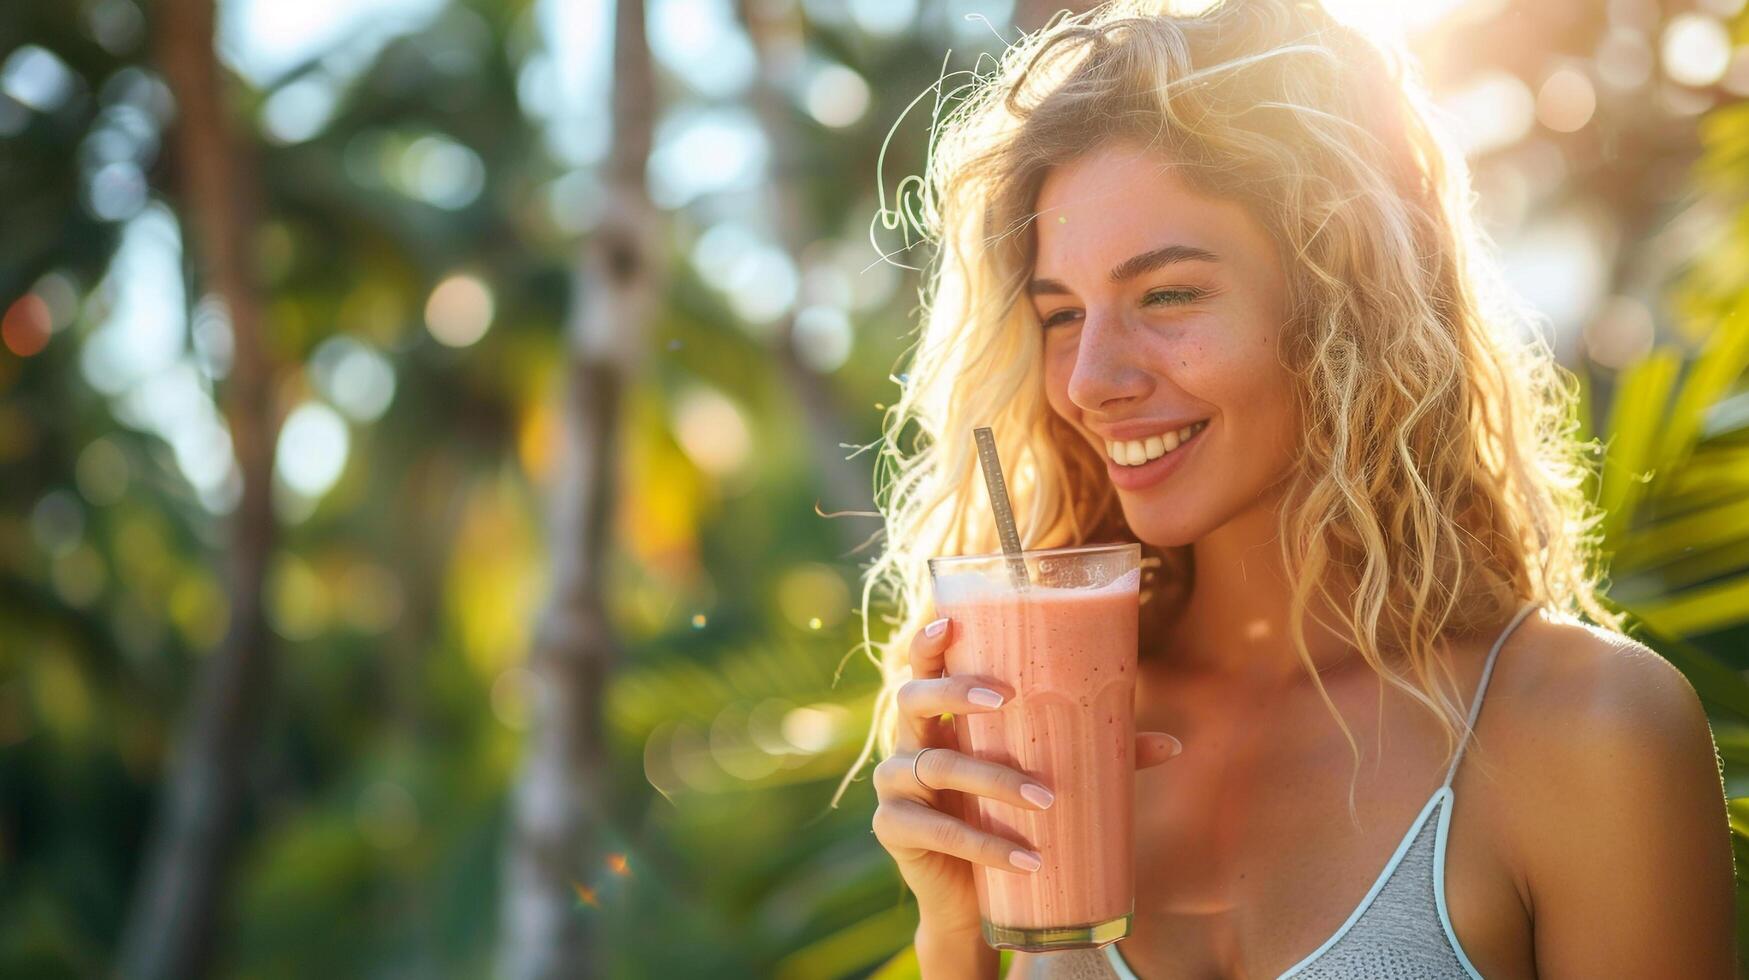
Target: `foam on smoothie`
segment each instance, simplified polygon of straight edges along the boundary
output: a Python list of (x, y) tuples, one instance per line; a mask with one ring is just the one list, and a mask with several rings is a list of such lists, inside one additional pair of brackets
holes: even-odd
[[(955, 605), (967, 602), (1012, 599), (1022, 597), (1008, 583), (977, 573), (959, 573), (937, 576), (934, 585), (937, 606)], [(1025, 600), (1043, 602), (1082, 599), (1114, 593), (1135, 592), (1139, 589), (1140, 569), (1132, 569), (1102, 586), (1074, 587), (1045, 586), (1033, 585), (1024, 595)]]

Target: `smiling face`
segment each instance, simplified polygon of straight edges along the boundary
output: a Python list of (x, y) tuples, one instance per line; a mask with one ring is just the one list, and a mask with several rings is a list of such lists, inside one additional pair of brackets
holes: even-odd
[(1038, 193), (1035, 264), (1029, 293), (1044, 333), (1045, 382), (1050, 406), (1104, 458), (1130, 528), (1142, 542), (1158, 546), (1186, 545), (1255, 507), (1269, 505), (1269, 493), (1289, 471), (1299, 428), (1290, 375), (1277, 359), (1289, 304), (1285, 274), (1270, 235), (1237, 203), (1199, 196), (1161, 158), (1126, 143), (1095, 150), (1050, 172)]

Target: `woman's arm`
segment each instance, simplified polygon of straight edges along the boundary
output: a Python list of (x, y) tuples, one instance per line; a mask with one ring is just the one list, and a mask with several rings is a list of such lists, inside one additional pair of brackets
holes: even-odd
[(1586, 632), (1573, 649), (1550, 651), (1551, 676), (1532, 699), (1543, 715), (1517, 773), (1522, 800), (1520, 858), (1530, 902), (1536, 967), (1541, 978), (1647, 977), (1728, 978), (1736, 976), (1733, 921), (1734, 881), (1728, 819), (1716, 751), (1705, 714), (1692, 687), (1674, 667), (1640, 644)]
[(937, 934), (929, 929), (926, 921), (919, 925), (914, 937), (921, 979), (932, 980), (939, 977), (969, 980), (997, 980), (1000, 956), (997, 950), (987, 945), (978, 931)]

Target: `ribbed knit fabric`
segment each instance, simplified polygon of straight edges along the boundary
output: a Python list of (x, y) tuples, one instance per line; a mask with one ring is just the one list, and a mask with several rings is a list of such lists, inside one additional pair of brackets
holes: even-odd
[[(1482, 980), (1456, 936), (1444, 899), (1444, 866), (1453, 799), (1452, 782), (1476, 722), (1497, 657), (1506, 639), (1536, 606), (1534, 602), (1522, 607), (1496, 640), (1489, 653), (1470, 708), (1466, 734), (1440, 788), (1434, 792), (1361, 902), (1328, 940), (1276, 979), (1280, 980)], [(1020, 980), (1139, 980), (1113, 942), (1099, 950), (1071, 950), (1031, 957), (1032, 967)]]

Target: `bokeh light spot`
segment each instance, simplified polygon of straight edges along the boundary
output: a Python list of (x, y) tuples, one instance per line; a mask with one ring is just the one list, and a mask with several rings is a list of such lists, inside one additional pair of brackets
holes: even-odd
[(787, 713), (782, 723), (783, 736), (798, 752), (815, 754), (830, 748), (842, 734), (850, 718), (850, 711), (839, 705), (825, 702), (796, 708)]
[(1537, 95), (1536, 112), (1538, 120), (1545, 126), (1558, 132), (1576, 132), (1589, 122), (1596, 108), (1596, 93), (1590, 81), (1582, 72), (1569, 68), (1563, 68), (1552, 73), (1543, 83)]
[(850, 126), (862, 118), (870, 105), (870, 90), (862, 76), (845, 66), (833, 64), (823, 67), (813, 74), (807, 85), (804, 96), (804, 106), (815, 120), (828, 127), (839, 128)]
[(51, 568), (51, 579), (56, 593), (70, 605), (81, 609), (90, 607), (101, 595), (107, 579), (107, 570), (101, 555), (88, 544), (81, 544), (71, 550), (56, 557)]
[(10, 352), (21, 357), (30, 357), (42, 351), (47, 344), (52, 331), (52, 322), (49, 305), (34, 293), (27, 293), (11, 303), (0, 322), (0, 340)]
[(229, 623), (229, 611), (224, 593), (206, 572), (199, 571), (181, 576), (171, 594), (169, 604), (170, 620), (193, 649), (211, 649), (219, 643)]
[(1595, 63), (1599, 78), (1607, 85), (1620, 91), (1630, 91), (1645, 85), (1651, 78), (1655, 61), (1652, 49), (1641, 33), (1616, 26), (1610, 29), (1599, 44), (1595, 54)]
[(467, 146), (440, 134), (426, 134), (415, 139), (400, 153), (392, 181), (407, 194), (434, 206), (450, 210), (463, 208), (477, 199), (485, 186), (486, 170), (479, 156)]
[(711, 758), (724, 773), (746, 782), (761, 780), (777, 771), (781, 763), (776, 757), (759, 749), (750, 739), (746, 710), (738, 704), (731, 704), (718, 713), (712, 722), (709, 735)]
[(325, 631), (330, 622), (332, 602), (327, 583), (307, 562), (292, 553), (282, 553), (271, 565), (266, 585), (266, 609), (270, 623), (278, 634), (288, 640), (297, 641), (312, 639)]
[(801, 360), (816, 371), (829, 374), (843, 366), (848, 360), (852, 350), (854, 338), (852, 325), (847, 315), (840, 309), (824, 306), (811, 306), (800, 311), (796, 317), (792, 333), (792, 341)]
[(393, 399), (396, 389), (395, 371), (388, 359), (372, 347), (351, 336), (341, 334), (326, 339), (313, 352), (310, 362), (311, 376), (321, 394), (347, 415), (358, 422), (373, 422), (386, 411)]
[(804, 563), (786, 572), (779, 581), (776, 591), (779, 607), (786, 620), (797, 628), (817, 629), (842, 622), (849, 612), (850, 594), (842, 576), (828, 565), (817, 563)]
[(455, 274), (444, 279), (434, 288), (426, 304), (425, 317), (428, 330), (437, 341), (447, 346), (459, 348), (469, 346), (479, 341), (491, 326), (495, 308), (492, 291), (481, 278), (466, 274)]
[(1731, 43), (1729, 35), (1722, 24), (1714, 18), (1699, 13), (1681, 13), (1671, 18), (1662, 35), (1663, 66), (1670, 78), (1681, 84), (1696, 87), (1710, 86), (1722, 78), (1731, 60)]
[(290, 488), (307, 497), (317, 498), (328, 491), (343, 473), (349, 449), (349, 435), (345, 421), (330, 408), (318, 402), (307, 402), (294, 409), (286, 419), (279, 439), (276, 457), (276, 473)]
[(77, 78), (60, 58), (40, 46), (26, 44), (14, 50), (0, 67), (0, 92), (25, 106), (40, 112), (50, 112), (62, 105), (73, 93)]
[(849, 0), (849, 14), (858, 29), (866, 33), (881, 37), (890, 37), (900, 34), (910, 26), (915, 18), (918, 5), (916, 0)]
[(738, 406), (720, 391), (701, 385), (695, 385), (681, 392), (675, 399), (672, 422), (676, 439), (687, 456), (705, 472), (720, 477), (735, 473), (746, 463), (752, 448), (752, 435), (748, 424)]
[(68, 490), (58, 489), (44, 495), (32, 509), (30, 517), (31, 532), (38, 546), (47, 553), (56, 556), (66, 554), (79, 544), (84, 530), (84, 512), (77, 498)]
[(338, 93), (336, 83), (323, 72), (314, 72), (281, 86), (269, 96), (261, 106), (261, 127), (273, 141), (283, 144), (294, 144), (308, 140), (319, 134), (331, 118), (338, 102)]

